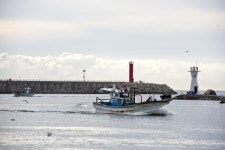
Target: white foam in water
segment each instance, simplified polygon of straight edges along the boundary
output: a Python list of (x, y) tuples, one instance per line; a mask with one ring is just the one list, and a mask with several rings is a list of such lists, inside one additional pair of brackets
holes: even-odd
[(170, 115), (172, 114), (170, 113), (165, 109), (159, 109), (157, 110), (152, 111), (148, 114), (151, 115), (156, 115), (157, 117), (157, 115), (161, 116), (165, 116)]
[(124, 113), (124, 114), (128, 115), (143, 116), (152, 116), (150, 115), (155, 116), (165, 116), (174, 114), (170, 112), (169, 112), (165, 109), (157, 109), (159, 110), (155, 110), (150, 112), (145, 113), (147, 112), (142, 112), (130, 113), (132, 112)]
[(74, 107), (78, 108), (82, 108), (86, 109), (88, 106), (84, 104), (78, 103), (80, 104), (78, 104)]
[(95, 111), (93, 107), (87, 104), (77, 103), (79, 104), (76, 104), (74, 111), (78, 113), (88, 113), (92, 114), (96, 112)]

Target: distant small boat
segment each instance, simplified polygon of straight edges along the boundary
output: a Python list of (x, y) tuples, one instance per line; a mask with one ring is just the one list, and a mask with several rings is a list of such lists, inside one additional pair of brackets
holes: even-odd
[(225, 103), (225, 100), (221, 100), (220, 102), (221, 104)]
[(152, 99), (150, 96), (147, 100), (143, 102), (142, 100), (142, 96), (141, 95), (137, 95), (141, 97), (141, 102), (136, 103), (135, 100), (135, 96), (137, 96), (134, 91), (135, 90), (124, 90), (124, 91), (114, 88), (103, 88), (100, 90), (104, 91), (109, 92), (110, 96), (110, 99), (101, 99), (97, 97), (96, 100), (96, 102), (93, 102), (93, 106), (96, 110), (97, 113), (138, 113), (136, 112), (150, 113), (154, 111), (158, 110), (164, 106), (165, 105), (169, 104), (169, 103), (171, 100), (171, 94), (165, 94), (161, 95), (161, 100)]
[(27, 87), (28, 88), (24, 88), (22, 91), (18, 92), (14, 92), (14, 96), (16, 97), (23, 96), (27, 97), (31, 97), (35, 94), (31, 92), (31, 88)]

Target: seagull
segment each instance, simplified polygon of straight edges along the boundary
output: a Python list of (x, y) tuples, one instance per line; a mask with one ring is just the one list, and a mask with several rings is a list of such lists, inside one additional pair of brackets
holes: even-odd
[(190, 51), (185, 51), (186, 53)]
[(47, 135), (48, 137), (52, 135), (52, 132), (47, 132)]
[(27, 103), (29, 102), (26, 100), (22, 100), (25, 101)]

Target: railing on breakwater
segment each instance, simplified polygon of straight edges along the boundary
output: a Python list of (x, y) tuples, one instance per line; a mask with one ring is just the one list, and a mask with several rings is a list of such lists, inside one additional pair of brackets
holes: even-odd
[(44, 81), (59, 82), (127, 82), (129, 81), (117, 80), (85, 80), (87, 81), (81, 80), (59, 80), (45, 79), (0, 79), (0, 83), (2, 81), (29, 81), (27, 82), (34, 81)]

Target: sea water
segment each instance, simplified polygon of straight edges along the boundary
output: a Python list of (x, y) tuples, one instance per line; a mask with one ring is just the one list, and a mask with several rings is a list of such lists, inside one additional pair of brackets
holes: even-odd
[[(217, 101), (172, 100), (170, 104), (165, 106), (160, 110), (153, 114), (128, 114), (124, 115), (118, 114), (96, 114), (92, 104), (97, 97), (108, 98), (108, 95), (79, 95), (75, 94), (71, 95), (60, 95), (37, 94), (32, 97), (15, 97), (11, 94), (2, 94), (0, 97), (0, 149), (50, 149), (103, 149), (122, 150), (133, 149), (180, 150), (198, 150), (205, 149), (216, 150), (225, 149), (225, 104), (221, 104)], [(144, 95), (143, 99), (148, 97), (150, 95)]]

